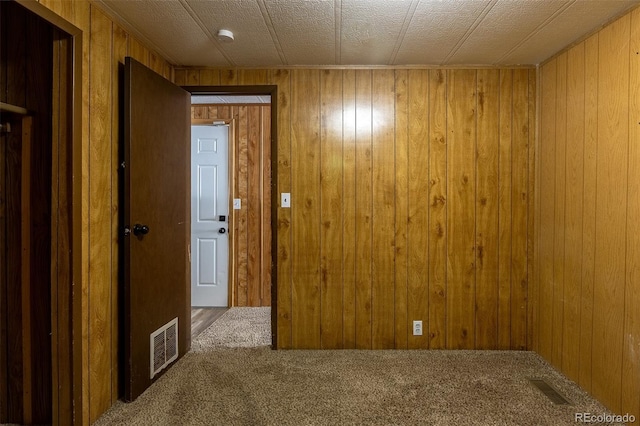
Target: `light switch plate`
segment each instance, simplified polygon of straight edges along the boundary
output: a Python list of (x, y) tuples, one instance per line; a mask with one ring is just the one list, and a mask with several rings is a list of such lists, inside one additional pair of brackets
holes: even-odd
[(240, 210), (241, 208), (241, 199), (239, 198), (234, 198), (233, 201), (233, 209), (236, 210)]
[(281, 207), (284, 208), (290, 208), (291, 198), (290, 193), (281, 193)]

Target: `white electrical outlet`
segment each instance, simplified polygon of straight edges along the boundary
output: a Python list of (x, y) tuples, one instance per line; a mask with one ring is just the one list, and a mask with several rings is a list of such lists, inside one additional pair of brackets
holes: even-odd
[(284, 208), (290, 208), (291, 198), (291, 197), (290, 193), (281, 193), (281, 207)]
[(241, 208), (241, 199), (239, 198), (234, 198), (233, 201), (233, 206), (234, 210), (240, 210)]
[(413, 323), (413, 335), (416, 336), (421, 336), (423, 333), (423, 325), (421, 320), (414, 320)]

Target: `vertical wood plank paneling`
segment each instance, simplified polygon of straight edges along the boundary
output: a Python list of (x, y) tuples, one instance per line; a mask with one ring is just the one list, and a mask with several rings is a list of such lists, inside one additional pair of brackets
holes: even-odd
[(627, 123), (629, 118), (629, 46), (630, 16), (628, 15), (601, 30), (599, 37), (598, 128), (596, 229), (596, 255), (594, 299), (599, 302), (594, 304), (593, 359), (592, 371), (593, 377), (592, 389), (594, 395), (615, 412), (619, 412), (621, 407), (621, 393), (623, 330), (620, 326), (624, 319), (625, 266), (627, 190), (627, 174), (623, 172), (628, 166), (629, 127)]
[(566, 224), (565, 245), (566, 255), (564, 259), (565, 280), (564, 293), (562, 297), (564, 301), (564, 310), (562, 358), (563, 371), (571, 379), (577, 381), (579, 376), (580, 298), (582, 268), (583, 194), (584, 189), (583, 184), (584, 133), (585, 83), (584, 43), (568, 51), (567, 76), (567, 105), (571, 106), (567, 111), (566, 178)]
[[(554, 83), (543, 77), (541, 124), (541, 167), (537, 174), (542, 181), (540, 196), (543, 213), (546, 205), (551, 208), (564, 208), (564, 219), (551, 227), (554, 233), (564, 232), (564, 292), (546, 296), (540, 302), (540, 333), (544, 332), (544, 314), (549, 312), (546, 302), (553, 303), (564, 312), (562, 320), (548, 325), (563, 329), (561, 340), (562, 354), (561, 371), (577, 381), (614, 412), (638, 415), (640, 404), (639, 330), (637, 265), (638, 247), (636, 224), (640, 214), (638, 206), (638, 168), (637, 137), (640, 127), (637, 96), (640, 55), (640, 11), (635, 9), (569, 50), (566, 74), (567, 112), (545, 109), (545, 105), (558, 105), (555, 95), (562, 91), (560, 69)], [(544, 158), (561, 159), (559, 155), (548, 156), (544, 146), (555, 145), (556, 124), (566, 124), (566, 191), (562, 194), (545, 193), (545, 175), (560, 168), (558, 164), (552, 165)], [(546, 228), (543, 214), (539, 220), (540, 285), (545, 286), (544, 273), (551, 267), (558, 267), (557, 261), (545, 253), (544, 245), (549, 239), (544, 232)], [(543, 73), (552, 64), (555, 60), (543, 65)], [(543, 356), (552, 360), (552, 354), (548, 352)]]
[(235, 69), (221, 69), (220, 72), (220, 84), (223, 85), (237, 85), (238, 83), (237, 72)]
[(623, 355), (622, 400), (622, 407), (620, 412), (633, 414), (636, 418), (640, 418), (640, 265), (640, 229), (638, 222), (640, 215), (640, 162), (640, 100), (638, 95), (640, 91), (640, 9), (636, 9), (631, 15), (629, 86), (630, 100), (629, 109), (629, 162), (627, 199), (628, 197), (626, 232), (626, 271), (624, 335)]
[(597, 114), (598, 98), (598, 33), (585, 40), (585, 120), (583, 166), (583, 206), (582, 253), (581, 262), (582, 266), (581, 285), (580, 320), (580, 370), (578, 383), (587, 391), (591, 391), (592, 363), (592, 348), (593, 326), (595, 246), (596, 209), (597, 189), (596, 183), (597, 165), (597, 138), (598, 118)]
[(185, 69), (177, 69), (174, 71), (173, 82), (173, 83), (179, 86), (183, 86), (186, 85), (187, 77), (187, 70)]
[(529, 107), (528, 70), (514, 70), (513, 90), (512, 127), (513, 132), (512, 149), (512, 177), (511, 181), (512, 191), (512, 203), (511, 286), (511, 317), (510, 321), (511, 327), (511, 349), (523, 350), (527, 349), (527, 303), (528, 293), (527, 260), (527, 250), (528, 246), (527, 235), (528, 204), (529, 200), (528, 185), (530, 177), (529, 170)]
[[(409, 332), (408, 323), (408, 247), (407, 243), (409, 190), (408, 176), (409, 178), (408, 125), (409, 118), (408, 111), (408, 70), (396, 70), (395, 75), (395, 157), (396, 176), (395, 191), (395, 272), (394, 283), (395, 303), (394, 322), (395, 326), (394, 335), (396, 349), (407, 349)], [(423, 322), (423, 326), (428, 325)]]
[(192, 86), (199, 85), (200, 83), (199, 79), (200, 75), (199, 70), (193, 69), (188, 69), (186, 73), (186, 82), (185, 80), (186, 85)]
[(293, 346), (299, 348), (320, 348), (320, 342), (320, 232), (319, 228), (320, 218), (319, 170), (320, 160), (320, 74), (318, 70), (292, 70), (292, 110), (291, 125), (292, 157), (292, 213), (293, 255), (297, 261), (293, 263), (292, 280), (292, 288), (293, 328), (292, 332)]
[(528, 74), (528, 154), (529, 159), (528, 184), (528, 228), (527, 259), (528, 297), (527, 302), (527, 350), (535, 350), (537, 343), (536, 335), (538, 289), (537, 280), (537, 271), (535, 264), (537, 257), (536, 251), (538, 230), (537, 223), (537, 215), (539, 203), (539, 197), (536, 191), (540, 188), (537, 180), (538, 158), (538, 135), (537, 126), (538, 122), (537, 101), (538, 96), (537, 87), (537, 70), (529, 69)]
[(112, 400), (111, 377), (112, 362), (109, 347), (112, 341), (111, 328), (111, 242), (111, 204), (112, 200), (111, 187), (111, 142), (112, 138), (111, 107), (111, 98), (104, 95), (112, 93), (112, 22), (98, 9), (94, 7), (91, 12), (90, 87), (91, 87), (90, 102), (89, 193), (89, 233), (89, 281), (106, 284), (92, 286), (89, 295), (89, 364), (90, 421), (95, 421), (110, 405)]
[[(408, 131), (409, 136), (408, 147), (408, 192), (407, 196), (408, 204), (407, 246), (408, 254), (408, 295), (407, 299), (408, 321), (408, 348), (413, 349), (427, 349), (429, 345), (429, 335), (431, 328), (429, 314), (429, 282), (430, 278), (429, 269), (429, 199), (429, 177), (430, 165), (429, 150), (430, 146), (429, 129), (429, 71), (423, 70), (408, 70)], [(423, 336), (413, 336), (412, 329), (412, 323), (415, 319), (423, 321)], [(441, 141), (435, 142), (443, 146)], [(443, 107), (440, 112), (445, 112)]]
[(261, 306), (271, 306), (272, 298), (271, 292), (272, 278), (272, 241), (271, 218), (271, 178), (272, 174), (271, 161), (271, 105), (259, 107), (261, 111), (261, 160), (262, 164), (260, 168), (261, 172), (262, 185), (261, 198), (261, 219), (262, 217), (261, 234), (262, 239), (260, 249), (262, 258), (260, 275)]
[(247, 151), (246, 162), (247, 190), (246, 194), (247, 200), (247, 221), (246, 225), (247, 235), (247, 306), (261, 306), (261, 255), (260, 250), (261, 242), (261, 209), (262, 201), (261, 196), (262, 192), (261, 177), (261, 126), (260, 107), (251, 106), (247, 108)]
[(343, 184), (342, 188), (343, 194), (343, 250), (344, 255), (343, 310), (343, 343), (345, 349), (352, 349), (356, 347), (356, 257), (357, 253), (356, 238), (356, 196), (357, 192), (356, 185), (356, 75), (354, 70), (343, 70), (343, 102), (342, 106), (343, 112)]
[(343, 256), (342, 225), (342, 171), (343, 145), (342, 136), (343, 120), (341, 112), (342, 106), (342, 70), (322, 70), (320, 77), (321, 119), (320, 167), (321, 205), (320, 255), (321, 281), (321, 348), (335, 349), (341, 348), (343, 343), (343, 271), (342, 262)]
[(565, 221), (566, 155), (567, 77), (567, 54), (565, 53), (557, 58), (556, 104), (555, 173), (554, 243), (553, 282), (553, 311), (552, 315), (553, 325), (552, 364), (561, 369), (563, 343), (562, 338), (564, 305), (563, 300), (564, 289)]
[[(242, 213), (242, 209), (239, 211), (234, 211), (230, 218), (231, 221), (230, 225), (233, 229), (234, 236), (232, 240), (232, 248), (234, 255), (231, 274), (233, 279), (231, 287), (232, 291), (231, 303), (235, 306), (242, 306), (239, 302), (239, 275), (240, 273), (239, 260), (241, 256), (239, 247), (240, 241), (243, 237), (240, 231), (240, 216)], [(242, 199), (238, 192), (240, 174), (239, 145), (241, 125), (239, 117), (238, 107), (229, 107), (227, 118), (232, 118), (233, 134), (232, 133), (233, 143), (233, 149), (230, 151), (233, 156), (233, 177), (230, 188), (233, 198), (240, 198), (242, 204)], [(208, 106), (206, 115), (209, 119), (220, 118), (220, 106)]]
[(475, 176), (476, 118), (475, 111), (477, 107), (476, 90), (476, 70), (448, 70), (447, 120), (447, 178), (449, 184), (447, 190), (448, 209), (447, 214), (447, 254), (448, 264), (447, 287), (447, 348), (469, 349), (474, 347), (475, 333), (475, 209), (475, 201), (476, 181)]
[(372, 348), (377, 349), (389, 349), (394, 347), (395, 339), (394, 313), (395, 291), (393, 283), (395, 279), (395, 134), (394, 124), (395, 104), (395, 82), (393, 70), (374, 70), (372, 78), (373, 133), (372, 137), (373, 153), (372, 157), (373, 177), (373, 226), (372, 277)]
[[(235, 191), (236, 197), (241, 199), (241, 205), (247, 206), (249, 202), (248, 195), (248, 150), (249, 139), (248, 110), (248, 106), (239, 106), (237, 109), (238, 121), (238, 143), (236, 149), (238, 175), (235, 182), (236, 186)], [(249, 304), (248, 283), (248, 256), (249, 238), (248, 233), (238, 235), (237, 280), (236, 286), (237, 292), (237, 300), (238, 306), (246, 306)], [(235, 214), (239, 229), (247, 229), (249, 221), (248, 216), (248, 209), (245, 208), (240, 210)]]
[(163, 75), (164, 71), (164, 66), (165, 62), (163, 58), (159, 56), (156, 52), (150, 50), (149, 55), (149, 68), (151, 69), (160, 75)]
[(373, 199), (372, 188), (372, 179), (373, 175), (372, 164), (372, 78), (370, 70), (356, 70), (355, 74), (356, 92), (356, 117), (356, 162), (355, 166), (356, 176), (356, 267), (356, 349), (370, 349), (372, 345), (372, 308), (371, 304), (372, 284), (372, 203)]
[[(144, 65), (149, 67), (149, 50), (138, 40), (134, 37), (129, 37), (129, 55)], [(188, 84), (189, 71), (187, 71), (185, 75), (186, 75), (186, 79), (185, 84)]]
[(267, 80), (267, 70), (255, 69), (242, 69), (238, 71), (238, 84), (243, 85), (261, 85), (266, 84)]
[(499, 237), (498, 228), (499, 194), (500, 104), (500, 70), (477, 70), (477, 133), (476, 172), (477, 186), (475, 198), (476, 243), (475, 260), (476, 264), (475, 337), (475, 349), (497, 349), (498, 323), (498, 259)]
[(555, 152), (556, 126), (556, 99), (557, 69), (556, 58), (543, 66), (541, 70), (541, 91), (542, 95), (541, 112), (540, 163), (545, 165), (545, 170), (540, 172), (540, 188), (539, 193), (541, 194), (540, 211), (539, 266), (538, 333), (539, 344), (538, 351), (546, 360), (551, 360), (553, 341), (553, 273), (554, 251), (555, 184), (556, 157)]
[(203, 69), (199, 71), (199, 84), (205, 86), (211, 86), (220, 85), (220, 74), (219, 70), (209, 69)]
[[(81, 405), (81, 410), (76, 410), (74, 414), (74, 421), (80, 420), (85, 424), (90, 423), (89, 350), (89, 268), (89, 184), (82, 185), (81, 216), (82, 231), (81, 244), (82, 260), (81, 310), (81, 328), (81, 343), (74, 348), (74, 356), (81, 356), (82, 371), (79, 377), (74, 378), (74, 387), (83, 389), (81, 400), (75, 406)], [(74, 3), (73, 10), (74, 16), (72, 23), (83, 31), (82, 60), (82, 136), (81, 159), (81, 174), (83, 182), (89, 182), (89, 126), (90, 104), (89, 66), (90, 54), (90, 4), (86, 2)]]
[(446, 329), (448, 280), (447, 257), (447, 214), (448, 206), (447, 197), (448, 189), (447, 162), (447, 146), (448, 142), (447, 125), (447, 72), (443, 70), (429, 70), (429, 124), (428, 128), (429, 136), (429, 202), (428, 261), (429, 269), (428, 273), (429, 313), (429, 347), (433, 349), (444, 349), (447, 345), (447, 336)]
[(514, 70), (502, 70), (500, 74), (500, 110), (499, 149), (498, 158), (499, 166), (498, 235), (498, 310), (497, 327), (498, 331), (497, 348), (502, 350), (511, 349), (511, 301), (512, 233), (512, 149), (514, 128), (512, 121), (514, 109), (513, 102), (514, 83), (513, 78)]
[[(285, 349), (292, 347), (292, 288), (291, 284), (292, 272), (291, 209), (283, 209), (278, 209), (277, 226), (278, 251), (273, 255), (277, 257), (277, 344), (278, 348)], [(291, 95), (290, 70), (272, 70), (270, 83), (278, 86), (277, 104), (278, 132), (277, 139), (278, 151), (274, 155), (278, 155), (278, 177), (278, 190), (282, 192), (291, 192), (291, 140), (290, 136), (291, 110)]]

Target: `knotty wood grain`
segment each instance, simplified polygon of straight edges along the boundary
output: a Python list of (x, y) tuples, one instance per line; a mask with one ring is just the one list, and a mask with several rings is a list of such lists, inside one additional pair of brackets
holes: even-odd
[(562, 362), (562, 350), (563, 342), (562, 337), (564, 305), (563, 301), (564, 285), (565, 223), (566, 154), (566, 138), (567, 98), (567, 55), (565, 52), (556, 59), (557, 68), (556, 81), (556, 101), (555, 172), (554, 238), (553, 285), (553, 309), (552, 313), (553, 327), (552, 356), (551, 361), (557, 368), (561, 368)]
[(476, 70), (448, 70), (447, 108), (447, 178), (448, 182), (447, 193), (448, 206), (447, 215), (447, 254), (448, 264), (447, 287), (447, 349), (466, 349), (473, 348), (475, 344), (475, 304), (476, 292), (475, 271), (476, 267), (475, 252), (475, 224), (476, 166), (475, 162), (476, 142), (476, 117), (475, 112), (477, 107), (476, 78)]
[[(292, 347), (292, 272), (291, 209), (278, 209), (277, 226), (278, 251), (273, 255), (277, 256), (277, 274), (278, 278), (277, 287), (277, 346), (284, 349)], [(291, 140), (290, 136), (291, 104), (291, 83), (289, 70), (273, 70), (270, 74), (270, 83), (278, 85), (278, 97), (277, 101), (278, 115), (278, 151), (272, 154), (278, 157), (278, 179), (279, 191), (286, 192), (291, 192)]]
[(356, 239), (356, 196), (357, 192), (356, 183), (356, 76), (355, 70), (343, 70), (343, 93), (342, 97), (343, 111), (343, 130), (342, 134), (343, 142), (343, 156), (342, 160), (343, 176), (343, 182), (342, 186), (343, 196), (343, 259), (344, 268), (343, 297), (343, 348), (352, 349), (356, 347), (356, 258), (357, 254)]
[[(628, 200), (626, 232), (626, 273), (623, 360), (622, 369), (625, 373), (622, 378), (622, 403), (621, 412), (628, 412), (633, 414), (636, 418), (640, 417), (640, 314), (639, 308), (640, 304), (640, 230), (637, 219), (640, 218), (640, 149), (640, 101), (637, 96), (629, 96), (629, 154), (628, 187), (627, 196)], [(629, 59), (629, 94), (640, 94), (640, 8), (631, 13), (631, 25)]]
[(499, 220), (498, 211), (499, 185), (511, 186), (509, 182), (499, 181), (500, 117), (500, 108), (511, 109), (509, 104), (505, 105), (500, 104), (500, 70), (477, 70), (477, 140), (476, 171), (477, 185), (475, 199), (476, 221), (475, 242), (476, 281), (475, 320), (476, 324), (475, 347), (479, 349), (493, 349), (497, 348), (498, 332), (498, 308)]
[(429, 70), (429, 140), (429, 213), (428, 252), (429, 278), (428, 282), (429, 304), (429, 347), (433, 349), (444, 349), (447, 345), (446, 321), (447, 315), (448, 272), (447, 263), (447, 214), (448, 206), (447, 145), (448, 141), (447, 122), (447, 88), (448, 80), (447, 73), (443, 70)]
[(566, 375), (573, 380), (578, 381), (580, 362), (579, 358), (580, 318), (580, 294), (582, 278), (583, 193), (584, 148), (585, 72), (585, 58), (584, 43), (568, 51), (567, 76), (567, 104), (572, 106), (567, 111), (566, 179), (566, 224), (565, 247), (567, 254), (564, 260), (564, 267), (566, 278), (563, 297), (564, 305), (562, 364)]
[(529, 170), (529, 154), (528, 149), (530, 138), (529, 97), (530, 93), (528, 89), (529, 74), (528, 70), (514, 70), (514, 88), (513, 92), (512, 121), (513, 139), (511, 192), (512, 190), (512, 212), (511, 281), (511, 318), (510, 323), (511, 338), (510, 349), (523, 350), (527, 349), (527, 334), (528, 272), (528, 235), (527, 231), (529, 203), (529, 181), (532, 177)]
[(395, 248), (394, 309), (394, 348), (399, 349), (408, 349), (407, 339), (410, 333), (408, 325), (408, 237), (407, 233), (409, 220), (408, 214), (409, 196), (409, 162), (408, 123), (409, 119), (408, 110), (408, 70), (402, 70), (395, 73), (395, 146), (395, 217)]
[(540, 163), (545, 165), (544, 171), (540, 172), (540, 193), (542, 197), (540, 203), (540, 215), (539, 262), (538, 334), (538, 351), (546, 360), (551, 360), (553, 340), (553, 276), (554, 242), (555, 176), (556, 157), (555, 152), (556, 126), (556, 83), (557, 63), (555, 59), (543, 65), (541, 72), (541, 92), (542, 96), (541, 111)]
[(293, 327), (292, 334), (293, 346), (299, 348), (320, 348), (320, 339), (320, 192), (319, 188), (320, 176), (320, 76), (319, 70), (292, 70), (292, 99), (291, 135), (292, 151), (292, 211), (293, 255), (296, 260), (293, 264), (292, 279), (292, 316)]
[[(430, 231), (429, 224), (430, 188), (429, 184), (430, 160), (429, 115), (430, 111), (429, 70), (409, 70), (407, 86), (408, 94), (408, 116), (406, 132), (409, 136), (407, 155), (408, 169), (408, 181), (406, 198), (408, 205), (407, 241), (408, 253), (407, 259), (408, 275), (407, 315), (408, 347), (412, 349), (425, 349), (429, 347), (429, 332), (431, 328), (429, 315), (430, 307), (430, 296), (429, 292), (430, 268), (429, 257), (430, 253), (429, 240)], [(423, 320), (423, 336), (413, 336), (413, 320)]]
[(514, 127), (512, 122), (513, 112), (513, 95), (514, 87), (513, 76), (514, 70), (501, 70), (500, 75), (500, 112), (499, 147), (498, 160), (499, 164), (498, 211), (498, 273), (497, 340), (497, 348), (503, 350), (511, 349), (511, 283), (512, 261), (512, 182), (513, 167), (512, 162), (512, 151)]
[(320, 229), (321, 307), (321, 347), (332, 349), (341, 348), (343, 343), (343, 274), (342, 261), (343, 257), (342, 204), (342, 160), (343, 156), (342, 135), (342, 114), (335, 113), (342, 108), (342, 70), (323, 70), (320, 75), (321, 122), (320, 165), (320, 209), (321, 225)]
[(625, 286), (626, 215), (628, 196), (628, 175), (620, 170), (628, 167), (629, 127), (626, 123), (629, 118), (629, 48), (630, 16), (627, 15), (602, 30), (599, 35), (598, 88), (598, 135), (596, 185), (597, 196), (596, 215), (596, 251), (594, 299), (593, 336), (592, 381), (592, 393), (615, 412), (619, 412), (621, 408), (622, 389), (621, 385), (622, 375), (623, 333)]
[(597, 196), (596, 192), (597, 154), (597, 138), (598, 118), (597, 114), (598, 100), (597, 86), (598, 76), (598, 33), (585, 41), (585, 87), (590, 89), (585, 90), (585, 114), (583, 180), (584, 192), (583, 196), (582, 263), (582, 276), (580, 312), (580, 370), (578, 383), (587, 391), (591, 391), (592, 379), (592, 349), (593, 327), (594, 288), (596, 210)]
[(98, 8), (91, 8), (91, 30), (92, 44), (90, 52), (90, 85), (93, 89), (90, 94), (89, 201), (89, 260), (90, 264), (89, 275), (90, 282), (106, 284), (92, 286), (89, 295), (89, 390), (91, 394), (89, 409), (93, 417), (105, 411), (112, 403), (111, 374), (112, 363), (110, 346), (113, 341), (112, 332), (112, 299), (111, 295), (112, 271), (112, 213), (112, 139), (111, 104), (113, 59), (112, 46), (112, 23)]
[(356, 209), (356, 252), (356, 294), (355, 299), (356, 305), (356, 349), (370, 349), (372, 345), (372, 308), (371, 304), (372, 286), (372, 236), (373, 232), (372, 221), (373, 195), (372, 181), (373, 177), (372, 148), (372, 130), (373, 124), (372, 113), (372, 72), (368, 70), (356, 70), (355, 76), (356, 90), (355, 108), (356, 140), (356, 154), (355, 175), (356, 195), (355, 203)]
[(394, 72), (390, 70), (375, 70), (372, 76), (372, 105), (376, 106), (373, 112), (372, 133), (373, 202), (372, 281), (372, 348), (377, 349), (390, 349), (394, 347), (394, 312), (395, 294), (394, 290), (395, 270), (395, 168), (394, 109), (395, 97)]

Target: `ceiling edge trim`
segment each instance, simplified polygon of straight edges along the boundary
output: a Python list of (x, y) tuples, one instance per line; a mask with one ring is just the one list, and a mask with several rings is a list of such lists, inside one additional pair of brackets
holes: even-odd
[[(242, 67), (234, 67), (233, 70), (406, 70), (428, 70), (432, 69), (437, 70), (462, 69), (536, 69), (537, 64), (492, 65), (482, 64), (457, 64), (448, 66), (436, 65), (301, 65)], [(228, 71), (229, 67), (213, 67), (191, 66), (174, 66), (174, 71), (182, 70), (187, 71), (192, 70), (213, 70)]]

